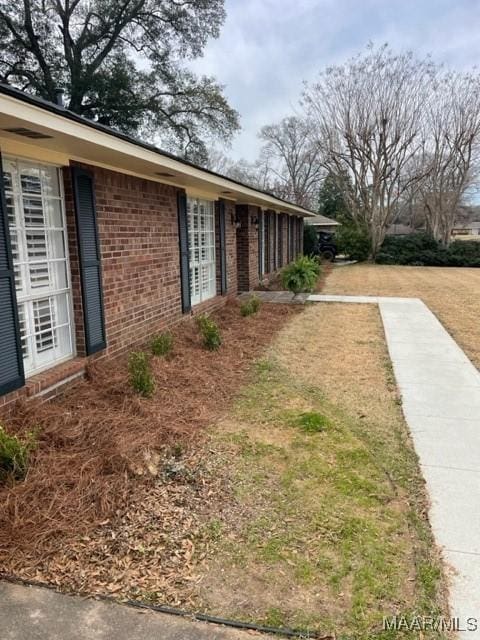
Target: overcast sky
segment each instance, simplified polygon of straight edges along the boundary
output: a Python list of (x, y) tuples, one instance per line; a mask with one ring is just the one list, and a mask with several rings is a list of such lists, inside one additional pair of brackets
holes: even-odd
[(303, 80), (314, 80), (319, 71), (329, 64), (342, 61), (363, 49), (369, 41), (379, 44), (388, 42), (397, 49), (410, 49), (424, 53), (431, 53), (436, 60), (457, 68), (480, 66), (480, 0), (296, 0), (225, 0), (227, 16), (220, 38), (209, 43), (203, 58), (192, 62), (195, 72), (215, 76), (225, 87), (230, 104), (240, 112), (242, 129), (233, 142), (229, 156), (254, 160), (260, 147), (256, 134), (262, 125), (274, 122), (294, 111), (301, 93)]

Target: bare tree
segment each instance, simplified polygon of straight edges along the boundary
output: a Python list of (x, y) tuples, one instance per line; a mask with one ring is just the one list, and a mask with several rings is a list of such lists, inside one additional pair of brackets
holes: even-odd
[(233, 160), (221, 150), (212, 147), (209, 152), (207, 162), (204, 163), (205, 168), (253, 187), (274, 193), (275, 190), (270, 178), (270, 171), (269, 166), (262, 161), (258, 160), (254, 162), (250, 162), (244, 159), (237, 160)]
[(438, 241), (445, 245), (449, 244), (456, 217), (468, 191), (478, 177), (478, 166), (480, 146), (480, 75), (472, 73), (465, 74), (448, 72), (440, 76), (432, 89), (432, 94), (425, 123), (424, 148), (423, 152), (424, 164), (429, 168), (420, 184), (420, 188), (427, 228)]
[(283, 119), (279, 123), (265, 126), (261, 130), (259, 136), (264, 142), (260, 157), (261, 163), (265, 166), (270, 177), (270, 182), (276, 194), (299, 205), (312, 208), (317, 199), (321, 179), (325, 173), (320, 158), (320, 150), (312, 133), (312, 124), (308, 119), (296, 116), (292, 116)]
[(358, 222), (366, 225), (370, 236), (372, 256), (376, 255), (403, 194), (422, 178), (423, 174), (404, 170), (422, 150), (423, 118), (431, 84), (437, 70), (429, 59), (419, 60), (410, 53), (395, 54), (385, 45), (377, 49), (370, 45), (366, 52), (341, 65), (328, 68), (313, 85), (305, 88), (304, 99), (310, 116), (314, 122), (316, 135), (325, 166), (338, 174), (348, 173), (353, 183), (351, 213)]

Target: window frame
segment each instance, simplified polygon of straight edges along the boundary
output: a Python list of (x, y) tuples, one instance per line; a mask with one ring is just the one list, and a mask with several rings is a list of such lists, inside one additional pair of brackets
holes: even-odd
[[(191, 305), (195, 306), (215, 297), (217, 293), (217, 274), (216, 269), (217, 265), (216, 228), (216, 201), (187, 195), (187, 221), (189, 256), (189, 276)], [(200, 208), (201, 204), (206, 207), (207, 215), (205, 219), (212, 222), (209, 228), (207, 224), (202, 230)], [(208, 280), (209, 286), (208, 292), (204, 288), (204, 276), (207, 269), (209, 270)], [(194, 282), (194, 268), (198, 269), (198, 292)], [(211, 253), (212, 259), (202, 259), (202, 251)], [(202, 245), (202, 236), (210, 236), (210, 242)], [(198, 250), (198, 260), (195, 260), (195, 250)], [(197, 228), (195, 228), (195, 216), (197, 220)], [(198, 242), (193, 242), (196, 236)], [(195, 214), (195, 205), (198, 209)]]
[[(72, 286), (69, 250), (69, 242), (62, 166), (6, 153), (3, 158), (3, 172), (12, 163), (16, 169), (16, 175), (12, 175), (11, 186), (4, 185), (8, 224), (13, 255), (15, 245), (17, 259), (13, 259), (16, 295), (19, 320), (21, 341), (19, 347), (22, 355), (26, 379), (75, 357), (76, 352)], [(23, 191), (21, 181), (22, 166), (40, 170), (45, 167), (56, 173), (58, 188), (58, 195), (47, 195), (40, 176), (40, 192), (36, 194)], [(43, 224), (26, 225), (24, 196), (41, 199)], [(32, 286), (31, 266), (46, 264), (49, 282), (48, 288), (39, 287), (37, 292)], [(45, 256), (29, 259), (28, 234), (33, 237), (43, 235), (45, 239)], [(41, 302), (47, 303), (49, 312), (46, 329), (37, 329), (41, 322)], [(51, 201), (57, 202), (61, 226), (51, 224)], [(55, 233), (63, 240), (63, 257), (57, 257), (53, 239)], [(59, 286), (59, 273), (51, 267), (58, 263), (64, 265), (65, 286)], [(42, 357), (42, 352), (48, 352), (48, 334), (50, 332), (54, 355), (53, 359)], [(59, 301), (62, 297), (64, 301), (65, 321), (59, 321)], [(55, 357), (59, 342), (55, 341), (64, 340), (66, 354)], [(13, 206), (14, 222), (13, 226), (7, 210)], [(38, 343), (46, 339), (45, 349), (40, 348)], [(29, 349), (25, 358), (24, 345)], [(19, 278), (21, 283), (21, 288), (17, 285)]]

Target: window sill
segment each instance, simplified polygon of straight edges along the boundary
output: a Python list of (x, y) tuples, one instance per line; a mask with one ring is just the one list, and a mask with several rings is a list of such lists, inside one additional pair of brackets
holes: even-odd
[(52, 389), (62, 385), (76, 378), (82, 377), (85, 373), (86, 359), (82, 358), (76, 357), (37, 374), (27, 379), (25, 384), (27, 397), (42, 395)]

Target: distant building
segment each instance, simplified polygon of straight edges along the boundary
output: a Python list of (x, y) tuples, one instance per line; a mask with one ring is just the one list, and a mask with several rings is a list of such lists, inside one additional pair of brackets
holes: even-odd
[(474, 221), (472, 222), (466, 222), (461, 225), (457, 225), (453, 228), (452, 232), (452, 236), (480, 236), (480, 221)]
[(315, 227), (317, 231), (322, 231), (332, 233), (342, 224), (335, 220), (319, 214), (304, 220), (306, 225), (311, 225)]

